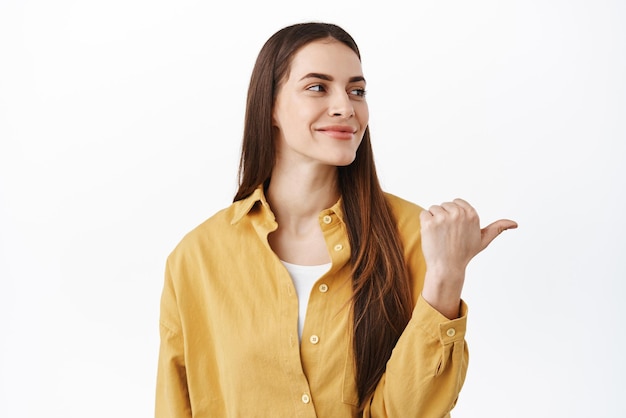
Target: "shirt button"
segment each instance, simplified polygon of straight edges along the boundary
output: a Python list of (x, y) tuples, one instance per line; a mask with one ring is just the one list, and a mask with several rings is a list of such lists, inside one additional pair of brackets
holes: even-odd
[(343, 249), (343, 245), (339, 244), (338, 244), (334, 246), (334, 250), (337, 251), (341, 251)]
[(312, 335), (310, 338), (310, 342), (313, 344), (317, 344), (319, 341), (319, 337), (316, 335)]
[(328, 215), (325, 215), (323, 218), (323, 222), (326, 224), (330, 224), (332, 221), (332, 217)]
[(328, 285), (324, 284), (321, 284), (319, 287), (319, 291), (323, 293), (327, 292), (328, 290)]
[(310, 396), (306, 393), (302, 395), (301, 399), (303, 403), (308, 404), (310, 401)]
[(455, 336), (456, 332), (454, 328), (451, 328), (446, 331), (447, 336), (451, 337)]

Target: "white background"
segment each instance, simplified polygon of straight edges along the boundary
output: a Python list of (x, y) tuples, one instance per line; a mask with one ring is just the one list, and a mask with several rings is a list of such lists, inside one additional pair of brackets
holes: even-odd
[(520, 229), (504, 233), (470, 265), (464, 295), (469, 307), (470, 369), (454, 417), (626, 417), (626, 328), (624, 324), (626, 143), (626, 7), (623, 1), (487, 1), (400, 1), (228, 2), (129, 0), (89, 1), (0, 0), (0, 384), (0, 417), (152, 417), (158, 342), (158, 308), (166, 256), (187, 231), (230, 202), (234, 195), (246, 90), (254, 59), (265, 40), (282, 26), (308, 20), (332, 21), (346, 28), (360, 44), (368, 86), (373, 144), (381, 180), (387, 190), (426, 207), (459, 196), (467, 199), (478, 209), (484, 224), (505, 216), (519, 221)]

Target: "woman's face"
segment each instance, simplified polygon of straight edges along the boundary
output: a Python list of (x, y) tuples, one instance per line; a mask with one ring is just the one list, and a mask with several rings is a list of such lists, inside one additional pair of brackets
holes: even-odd
[(303, 47), (294, 55), (288, 76), (280, 85), (273, 111), (273, 120), (278, 159), (283, 162), (298, 163), (309, 163), (336, 166), (350, 165), (354, 160), (368, 122), (369, 116), (367, 103), (365, 99), (365, 83), (359, 58), (349, 47), (337, 41), (325, 39), (310, 43)]

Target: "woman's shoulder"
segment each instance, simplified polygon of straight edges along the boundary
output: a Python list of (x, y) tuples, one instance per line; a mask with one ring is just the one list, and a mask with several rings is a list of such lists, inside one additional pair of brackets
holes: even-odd
[(184, 236), (177, 246), (175, 251), (185, 251), (199, 249), (207, 250), (213, 248), (213, 252), (217, 248), (225, 248), (239, 240), (246, 239), (247, 235), (251, 230), (250, 225), (250, 219), (265, 218), (273, 216), (269, 213), (269, 209), (259, 210), (261, 206), (268, 207), (261, 187), (259, 187), (246, 198), (233, 202), (228, 206), (216, 212), (187, 233)]
[(187, 233), (185, 237), (193, 238), (197, 235), (204, 235), (208, 232), (217, 232), (225, 228), (231, 224), (236, 203), (234, 203), (217, 211), (201, 222)]
[(217, 211), (191, 229), (186, 232), (179, 241), (172, 252), (175, 253), (194, 251), (194, 249), (205, 248), (221, 241), (222, 242), (227, 239), (235, 212), (237, 204), (234, 203), (229, 206)]
[(420, 214), (424, 209), (416, 203), (387, 192), (386, 191), (385, 196), (393, 214), (399, 232), (404, 242), (405, 241), (419, 239), (420, 223)]
[(403, 217), (408, 216), (412, 217), (416, 215), (419, 216), (419, 214), (423, 209), (422, 207), (415, 203), (404, 198), (398, 196), (389, 192), (385, 192), (384, 194), (387, 201), (393, 212), (396, 217)]

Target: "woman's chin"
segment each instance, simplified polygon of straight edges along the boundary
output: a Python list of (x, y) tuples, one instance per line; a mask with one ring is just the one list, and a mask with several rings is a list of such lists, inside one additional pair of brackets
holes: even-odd
[(330, 164), (340, 167), (341, 166), (347, 166), (353, 163), (356, 157), (356, 154), (350, 154), (348, 155), (338, 155), (331, 159), (333, 161), (329, 161), (329, 165)]

